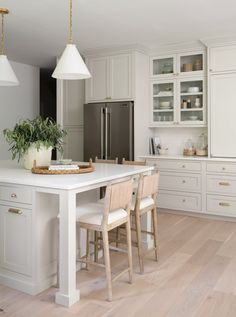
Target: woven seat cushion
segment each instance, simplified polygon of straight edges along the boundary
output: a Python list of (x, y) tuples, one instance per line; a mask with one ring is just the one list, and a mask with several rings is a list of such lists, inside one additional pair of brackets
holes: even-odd
[[(103, 216), (103, 212), (104, 208), (102, 203), (100, 202), (96, 203), (93, 203), (85, 204), (78, 206), (76, 211), (77, 215), (77, 221), (89, 224), (100, 225), (102, 224)], [(116, 221), (127, 217), (127, 212), (123, 209), (118, 209), (109, 213), (108, 220), (108, 224), (111, 224)]]

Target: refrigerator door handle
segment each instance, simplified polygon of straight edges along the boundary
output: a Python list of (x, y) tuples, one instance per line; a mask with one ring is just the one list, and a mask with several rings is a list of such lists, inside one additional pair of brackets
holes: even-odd
[[(107, 117), (109, 121), (109, 138), (107, 142), (109, 142), (109, 159), (111, 159), (111, 120), (112, 122), (111, 117), (112, 113), (111, 115), (111, 109), (109, 109), (107, 113)], [(108, 149), (108, 146), (107, 147)]]
[(107, 147), (108, 141), (108, 112), (106, 107), (105, 110), (105, 159), (108, 159)]
[(101, 157), (103, 160), (104, 156), (104, 108), (101, 108), (100, 111), (101, 127)]

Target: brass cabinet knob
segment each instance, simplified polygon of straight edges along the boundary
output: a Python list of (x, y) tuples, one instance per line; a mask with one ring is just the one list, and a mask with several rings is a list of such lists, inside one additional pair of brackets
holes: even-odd
[(11, 196), (11, 198), (17, 198), (17, 194), (16, 193), (12, 193)]

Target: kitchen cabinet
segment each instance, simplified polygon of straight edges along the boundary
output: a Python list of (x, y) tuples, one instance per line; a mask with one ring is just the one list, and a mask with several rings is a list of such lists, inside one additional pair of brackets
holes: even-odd
[(194, 77), (187, 77), (175, 79), (167, 79), (151, 81), (150, 87), (151, 97), (150, 95), (151, 103), (151, 126), (155, 126), (159, 127), (166, 126), (204, 126), (206, 123), (206, 103), (205, 82), (205, 78), (199, 76)]
[(163, 79), (180, 76), (183, 77), (187, 76), (204, 75), (205, 56), (203, 51), (195, 51), (193, 52), (186, 52), (177, 54), (167, 55), (155, 56), (150, 58), (150, 77), (153, 79)]
[(32, 274), (32, 266), (31, 259), (32, 261), (31, 248), (32, 235), (31, 232), (31, 222), (32, 214), (31, 210), (26, 209), (19, 206), (10, 206), (0, 205), (0, 265), (2, 268), (29, 276)]
[(227, 46), (223, 46), (213, 47), (209, 49), (209, 62), (210, 60), (209, 67), (209, 71), (212, 73), (217, 72), (215, 73), (222, 72), (227, 72), (236, 71), (236, 58), (235, 60), (236, 52), (236, 45), (225, 45)]
[(209, 162), (207, 165), (207, 177), (206, 175), (207, 181), (207, 212), (211, 214), (215, 214), (236, 217), (236, 199), (235, 195), (236, 189), (236, 163), (227, 163), (223, 162), (213, 163)]
[(211, 156), (216, 157), (236, 157), (236, 149), (233, 145), (235, 142), (236, 129), (235, 120), (236, 91), (236, 73), (228, 73), (226, 74), (215, 74), (210, 76), (210, 121), (211, 151)]
[(90, 70), (92, 77), (86, 81), (86, 102), (112, 101), (127, 100), (132, 100), (133, 96), (132, 91), (132, 54), (117, 54), (119, 55), (114, 55), (102, 57), (89, 57), (86, 61)]

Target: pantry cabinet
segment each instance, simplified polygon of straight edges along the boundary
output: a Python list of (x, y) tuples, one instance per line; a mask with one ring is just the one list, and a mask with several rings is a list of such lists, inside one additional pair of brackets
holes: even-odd
[(211, 115), (210, 119), (211, 125), (211, 134), (210, 132), (211, 140), (211, 156), (216, 157), (229, 157), (236, 158), (236, 147), (234, 146), (236, 133), (235, 116), (236, 94), (236, 73), (227, 73), (225, 74), (215, 74), (210, 76), (210, 99), (211, 103), (210, 108)]
[(235, 59), (236, 53), (236, 45), (226, 45), (228, 46), (211, 47), (209, 51), (209, 70), (211, 73), (218, 72), (227, 72), (236, 71), (236, 57)]
[(87, 103), (91, 102), (112, 101), (129, 100), (133, 100), (132, 83), (132, 54), (117, 54), (119, 55), (114, 55), (102, 57), (90, 57), (86, 59), (87, 64), (91, 73), (92, 77), (86, 81), (86, 101)]
[(181, 126), (206, 126), (206, 88), (204, 72), (204, 52), (190, 52), (173, 55), (168, 55), (150, 58), (150, 127)]

